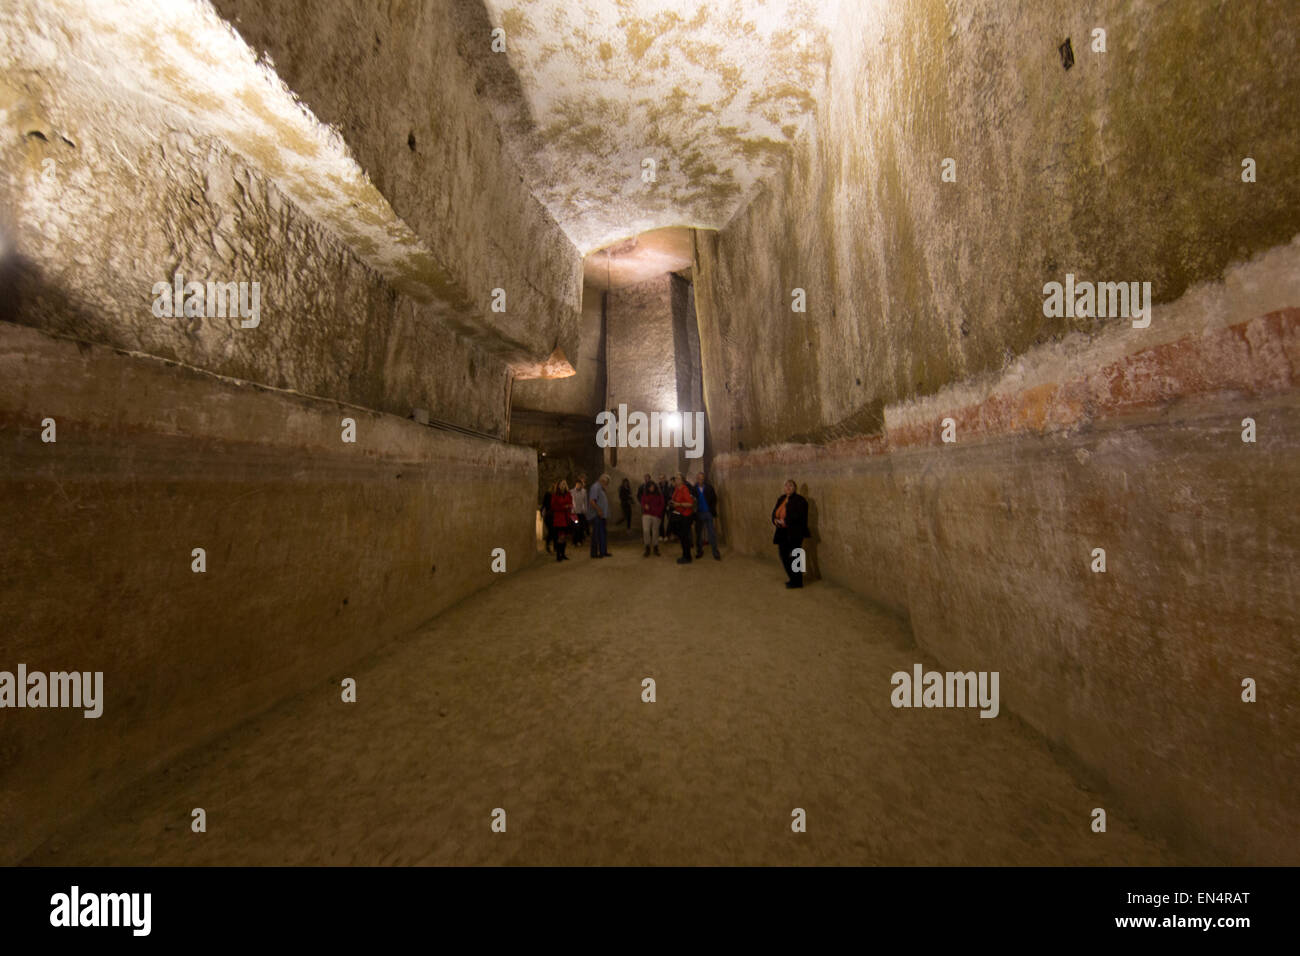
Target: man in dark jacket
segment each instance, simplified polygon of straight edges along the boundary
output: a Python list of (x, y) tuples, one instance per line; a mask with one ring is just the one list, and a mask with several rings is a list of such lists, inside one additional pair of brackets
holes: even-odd
[(715, 489), (711, 483), (706, 482), (704, 472), (699, 472), (693, 489), (698, 503), (695, 530), (695, 558), (703, 557), (703, 546), (706, 536), (712, 551), (712, 556), (719, 561), (721, 557), (717, 544), (715, 522), (717, 515), (717, 497)]
[(797, 484), (792, 480), (786, 480), (783, 493), (772, 512), (774, 531), (773, 543), (778, 546), (782, 564), (788, 576), (786, 588), (803, 588), (803, 570), (794, 570), (793, 550), (801, 548), (803, 540), (810, 536), (808, 525), (808, 507), (806, 499), (797, 493)]
[(668, 537), (668, 532), (667, 523), (670, 510), (667, 503), (671, 500), (673, 489), (673, 485), (666, 475), (662, 474), (659, 477), (659, 488), (665, 502), (665, 509), (660, 526), (660, 537), (662, 541)]

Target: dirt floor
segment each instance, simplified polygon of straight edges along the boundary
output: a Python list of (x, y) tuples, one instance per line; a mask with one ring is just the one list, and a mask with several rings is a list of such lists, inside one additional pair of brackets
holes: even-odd
[[(37, 850), (26, 862), (43, 864), (1164, 864), (1180, 862), (1161, 844), (1125, 825), (1124, 810), (1084, 787), (1035, 734), (1009, 714), (982, 720), (975, 709), (893, 709), (890, 674), (929, 660), (912, 646), (904, 624), (824, 581), (788, 592), (778, 561), (732, 556), (677, 566), (678, 549), (644, 560), (639, 543), (614, 533), (610, 559), (594, 561), (579, 547), (563, 565), (546, 558), (451, 609), (427, 627), (355, 668), (358, 703), (343, 704), (337, 682), (290, 700), (120, 794)], [(1091, 832), (1091, 810), (1100, 805), (1108, 811), (1108, 833)], [(190, 832), (193, 807), (207, 812), (207, 833)], [(806, 810), (807, 832), (791, 832), (793, 809)], [(657, 702), (642, 702), (642, 679), (656, 680)], [(506, 833), (490, 829), (495, 808), (506, 810)]]

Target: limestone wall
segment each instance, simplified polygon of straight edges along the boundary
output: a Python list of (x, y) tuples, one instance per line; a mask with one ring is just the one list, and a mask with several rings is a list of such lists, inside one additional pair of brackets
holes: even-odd
[[(384, 278), (357, 260), (350, 248), (303, 213), (259, 170), (215, 140), (178, 127), (159, 129), (153, 139), (145, 139), (146, 105), (128, 96), (112, 103), (81, 95), (76, 85), (59, 90), (32, 71), (0, 81), (5, 135), (0, 141), (0, 290), (0, 319), (164, 358), (242, 379), (353, 403), (407, 417), (417, 406), (455, 425), (504, 436), (508, 415), (505, 362), (447, 329), (436, 306), (399, 295)], [(258, 325), (244, 329), (240, 316), (157, 316), (155, 283), (173, 283), (177, 272), (188, 282), (245, 282), (258, 284)]]
[(584, 416), (594, 430), (594, 416), (604, 405), (606, 384), (602, 334), (603, 294), (599, 289), (584, 288), (580, 331), (583, 344), (579, 359), (573, 362), (575, 374), (561, 378), (516, 379), (512, 393), (512, 404), (515, 408)]
[[(827, 95), (790, 165), (718, 234), (697, 232), (694, 274), (706, 397), (732, 546), (772, 558), (774, 587), (781, 585), (767, 517), (786, 477), (797, 478), (812, 504), (812, 570), (905, 615), (919, 644), (952, 668), (1001, 671), (1005, 710), (1025, 719), (1124, 799), (1122, 810), (1214, 860), (1295, 863), (1300, 714), (1294, 703), (1297, 527), (1297, 311), (1300, 301), (1300, 181), (1288, 173), (1299, 157), (1294, 3), (946, 3), (843, 3)], [(1069, 274), (1090, 281), (1151, 281), (1155, 307), (1149, 328), (1134, 328), (1130, 318), (1054, 318), (1044, 315), (1044, 284)], [(1244, 704), (1241, 681), (1249, 676), (1276, 691)], [(1090, 571), (1092, 549), (1106, 549), (1107, 573)], [(1241, 442), (1245, 417), (1259, 425), (1258, 443)], [(805, 290), (807, 313), (790, 311), (794, 288)], [(1066, 71), (1058, 48), (1069, 36), (1075, 64)], [(1092, 51), (1093, 28), (1106, 30), (1106, 53)], [(1244, 158), (1255, 160), (1257, 182), (1242, 182)], [(941, 441), (943, 418), (954, 420), (955, 443)], [(954, 159), (955, 182), (942, 181), (943, 159)]]
[[(445, 432), (360, 408), (269, 390), (0, 322), (0, 498), (9, 517), (1, 551), (7, 581), (0, 595), (1, 669), (104, 671), (104, 712), (97, 720), (69, 710), (8, 710), (0, 728), (0, 848), (9, 863), (103, 796), (283, 698), (310, 688), (338, 700), (341, 681), (361, 658), (493, 580), (491, 550), (506, 548), (508, 572), (532, 559), (536, 463), (531, 449)], [(356, 422), (356, 443), (341, 441), (343, 416)], [(193, 572), (193, 548), (205, 549), (206, 572)], [(55, 443), (41, 441), (46, 418), (56, 421)]]
[[(461, 175), (471, 167), (505, 175), (479, 155), (495, 129), (469, 116), (438, 150), (474, 149), (440, 174), (437, 195), (399, 196), (438, 220), (416, 231), (446, 259), (419, 294), (373, 263), (386, 260), (349, 221), (398, 236), (393, 246), (410, 251), (382, 196), (358, 190), (354, 206), (333, 191), (338, 183), (285, 172), (288, 153), (245, 149), (264, 127), (249, 119), (232, 142), (194, 110), (228, 119), (249, 104), (212, 103), (154, 61), (98, 64), (79, 59), (148, 30), (94, 31), (66, 16), (77, 0), (47, 6), (4, 11), (0, 51), (0, 423), (0, 494), (8, 520), (0, 551), (7, 582), (0, 596), (0, 669), (104, 671), (104, 715), (91, 721), (72, 711), (6, 710), (0, 736), (0, 858), (8, 863), (106, 794), (286, 697), (313, 687), (337, 700), (340, 680), (363, 657), (492, 581), (491, 549), (505, 548), (508, 572), (533, 559), (536, 458), (532, 449), (506, 444), (511, 374), (502, 350), (549, 354), (570, 309), (576, 317), (576, 256), (523, 207), (522, 186), (503, 191)], [(489, 245), (518, 288), (536, 266), (555, 279), (529, 314), (508, 312), (489, 335), (480, 314), (457, 316), (473, 297), (474, 264), (447, 251), (447, 236), (457, 231)], [(158, 314), (156, 286), (179, 274), (187, 281), (259, 284), (256, 323), (238, 314)], [(210, 34), (188, 38), (193, 60), (202, 61), (206, 42), (226, 35), (209, 13), (182, 4), (171, 11), (180, 23), (201, 23)], [(291, 142), (295, 158), (329, 152), (323, 142)], [(427, 427), (408, 419), (416, 408), (460, 431)], [(206, 571), (192, 571), (193, 548), (206, 551)], [(343, 442), (343, 418), (355, 422), (356, 442)], [(500, 217), (490, 230), (472, 225), (480, 214)], [(57, 441), (42, 441), (46, 419), (55, 421)], [(536, 242), (540, 259), (528, 259), (524, 242)], [(48, 793), (70, 794), (51, 807)]]
[[(580, 361), (581, 256), (526, 183), (520, 165), (505, 147), (493, 106), (503, 112), (521, 109), (522, 102), (507, 55), (491, 50), (491, 25), (481, 4), (453, 0), (381, 5), (368, 0), (311, 0), (305, 3), (268, 4), (250, 0), (216, 0), (214, 5), (250, 45), (272, 57), (278, 73), (322, 121), (338, 127), (357, 158), (395, 210), (414, 229), (466, 294), (468, 306), (482, 311), (506, 338), (545, 356), (558, 346), (571, 365)], [(494, 288), (507, 291), (505, 313), (490, 312)]]
[[(616, 411), (625, 404), (628, 412), (672, 412), (678, 408), (677, 378), (672, 305), (671, 275), (664, 275), (659, 278), (611, 292), (607, 300), (607, 360), (608, 390), (607, 407)], [(616, 491), (623, 477), (629, 477), (635, 492), (646, 472), (670, 474), (677, 471), (680, 449), (656, 447), (634, 448), (617, 448), (617, 463), (613, 461), (612, 449), (605, 452), (605, 460), (612, 479), (611, 488)]]
[[(744, 552), (771, 556), (773, 587), (781, 585), (768, 516), (786, 478), (794, 478), (809, 501), (815, 535), (808, 548), (812, 571), (872, 598), (908, 619), (918, 644), (953, 669), (1000, 671), (1004, 709), (1026, 720), (1125, 800), (1120, 812), (1166, 833), (1204, 861), (1295, 863), (1300, 856), (1293, 825), (1300, 803), (1290, 782), (1300, 765), (1300, 710), (1289, 690), (1300, 677), (1293, 641), (1300, 603), (1294, 570), (1300, 560), (1300, 526), (1293, 500), (1300, 483), (1300, 308), (1262, 311), (1268, 300), (1300, 301), (1299, 240), (1156, 312), (1153, 322), (1185, 333), (1161, 345), (1125, 352), (1120, 333), (1093, 342), (1039, 347), (995, 383), (948, 388), (929, 400), (886, 406), (884, 432), (820, 445), (785, 445), (721, 456), (714, 469), (727, 500), (730, 542)], [(1268, 689), (1254, 704), (1241, 700), (1245, 677)], [(1257, 441), (1242, 442), (1245, 419), (1253, 420)], [(955, 442), (943, 442), (944, 418), (952, 418)], [(1105, 550), (1105, 573), (1094, 572), (1097, 547)]]
[[(751, 448), (801, 437), (817, 440), (879, 429), (881, 406), (1003, 367), (1032, 346), (1071, 331), (1095, 332), (1110, 322), (1044, 317), (1042, 287), (1071, 273), (1089, 280), (1152, 281), (1155, 302), (1173, 301), (1195, 282), (1214, 278), (1228, 265), (1291, 239), (1300, 223), (1300, 138), (1295, 36), (1300, 35), (1300, 7), (1285, 0), (1149, 4), (911, 0), (841, 4), (827, 94), (791, 163), (721, 233), (697, 232), (696, 285), (711, 423), (719, 449)], [(1070, 37), (1076, 63), (1065, 71), (1057, 47)], [(1091, 53), (1092, 29), (1106, 29), (1107, 53)], [(1257, 182), (1242, 183), (1242, 159), (1256, 160)], [(790, 311), (795, 287), (806, 291), (807, 313)], [(943, 159), (955, 159), (956, 183), (941, 182)]]

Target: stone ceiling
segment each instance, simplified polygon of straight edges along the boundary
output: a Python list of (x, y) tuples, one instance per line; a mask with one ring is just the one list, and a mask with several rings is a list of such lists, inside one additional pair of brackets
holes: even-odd
[(485, 0), (493, 25), (505, 31), (506, 53), (521, 85), (530, 122), (502, 124), (536, 194), (583, 254), (661, 226), (722, 227), (749, 199), (760, 180), (779, 165), (812, 112), (827, 77), (831, 30), (839, 0), (598, 0)]
[(682, 272), (691, 268), (693, 261), (693, 235), (690, 229), (682, 227), (667, 227), (639, 234), (632, 238), (588, 254), (584, 262), (584, 287), (604, 291), (609, 291), (641, 283), (670, 272)]

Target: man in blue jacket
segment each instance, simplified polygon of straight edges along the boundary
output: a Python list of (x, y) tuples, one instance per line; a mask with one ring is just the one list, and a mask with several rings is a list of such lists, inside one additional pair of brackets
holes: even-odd
[(695, 528), (696, 544), (695, 558), (703, 557), (703, 542), (706, 534), (715, 561), (721, 559), (716, 539), (715, 519), (717, 514), (717, 495), (713, 486), (706, 482), (704, 472), (698, 472), (694, 489), (697, 502), (697, 519)]
[(610, 482), (610, 476), (604, 473), (589, 491), (586, 515), (592, 532), (590, 554), (591, 558), (601, 558), (611, 556), (607, 548), (606, 523), (609, 512), (609, 505), (606, 491)]

